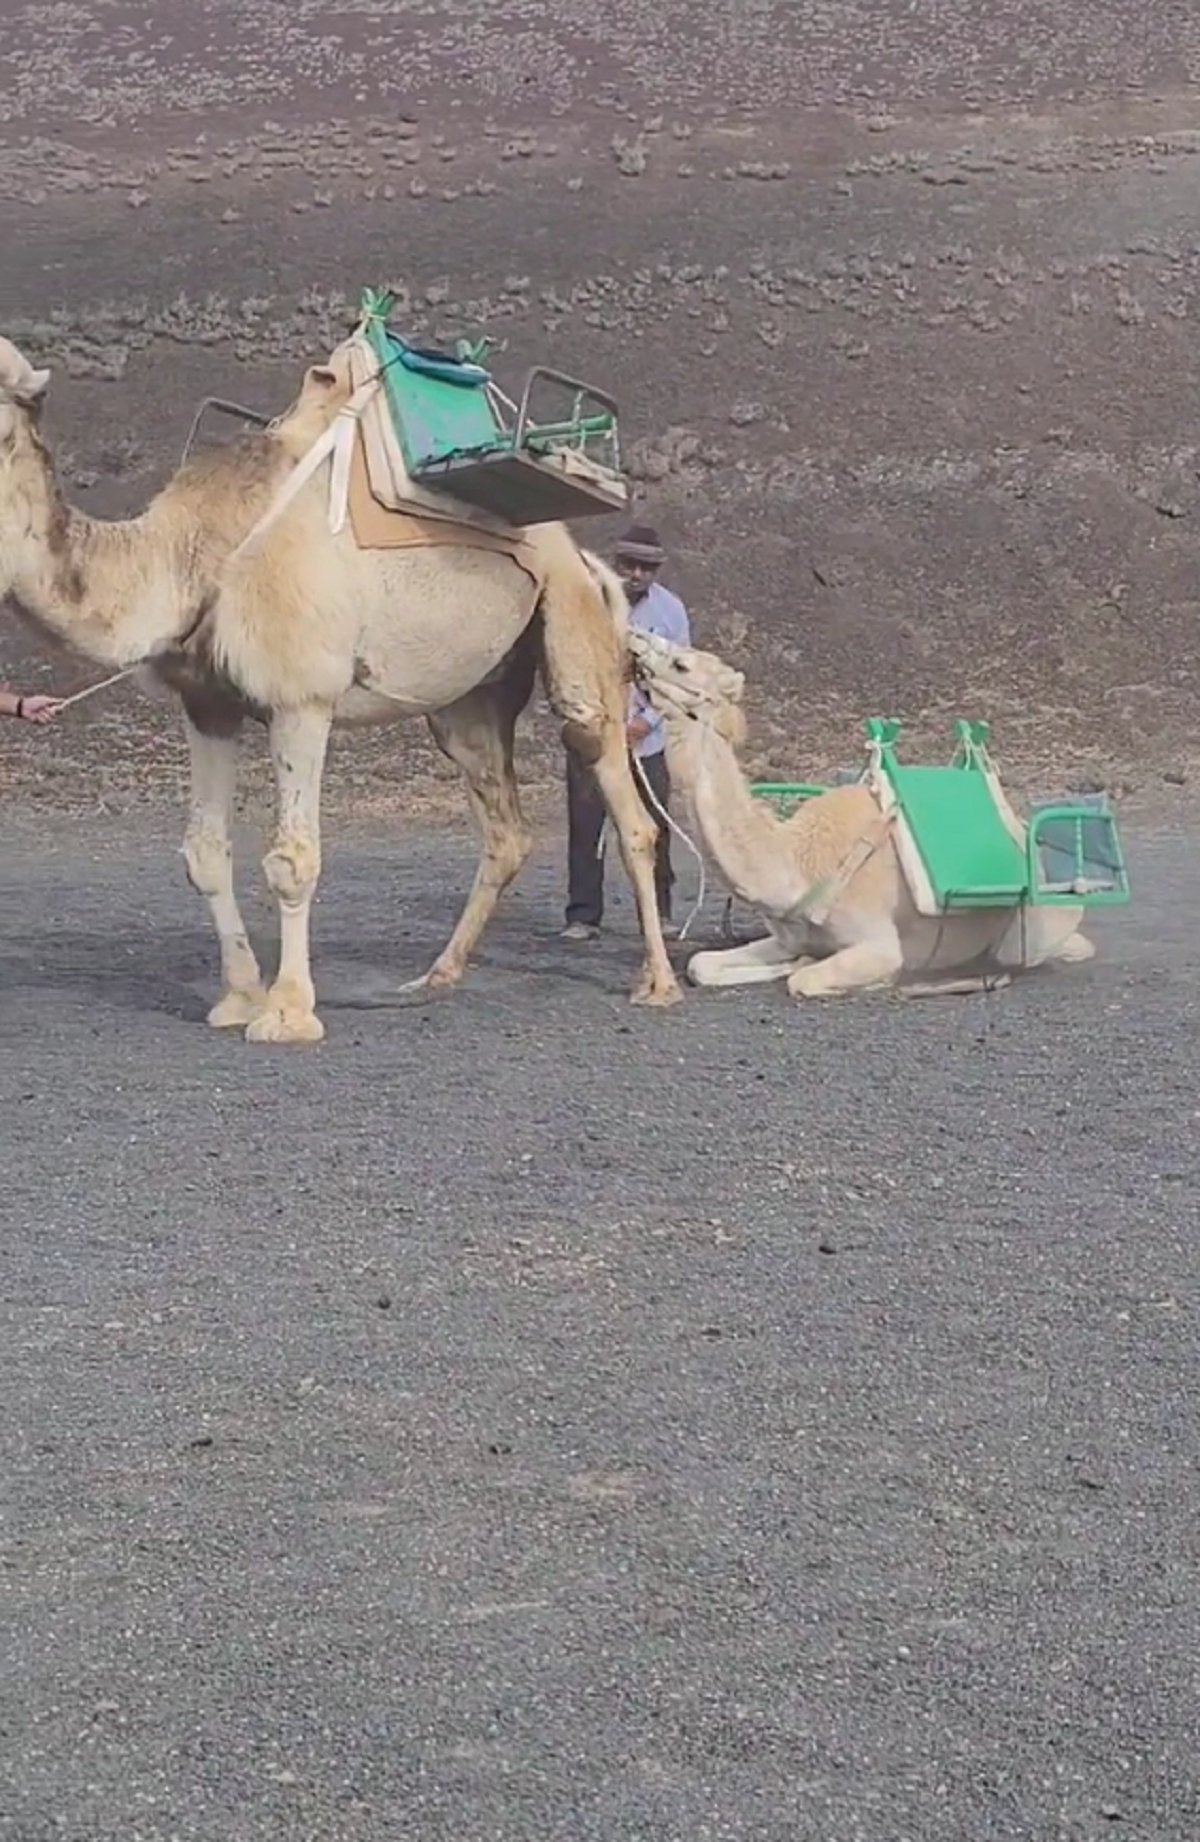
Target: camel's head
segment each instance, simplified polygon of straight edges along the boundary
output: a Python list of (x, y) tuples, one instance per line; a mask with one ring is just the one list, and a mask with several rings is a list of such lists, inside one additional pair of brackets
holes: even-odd
[(301, 458), (322, 434), (350, 397), (354, 387), (350, 369), (348, 342), (342, 342), (324, 363), (312, 365), (306, 371), (299, 396), (272, 426), (272, 434), (294, 458)]
[(628, 640), (636, 680), (654, 708), (664, 717), (668, 730), (699, 721), (716, 731), (736, 748), (745, 740), (746, 728), (743, 706), (744, 674), (726, 664), (714, 654), (686, 646), (631, 628)]
[(47, 462), (37, 424), (51, 372), (35, 368), (11, 341), (0, 337), (0, 602), (15, 588), (14, 538), (27, 529), (29, 521), (22, 511), (31, 483), (44, 478)]
[(52, 374), (46, 369), (36, 369), (18, 348), (6, 339), (0, 337), (0, 463), (10, 454), (22, 429), (36, 420)]

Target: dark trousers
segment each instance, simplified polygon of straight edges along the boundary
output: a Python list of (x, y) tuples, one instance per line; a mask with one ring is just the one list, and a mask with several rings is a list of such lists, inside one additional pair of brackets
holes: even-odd
[[(569, 830), (567, 924), (601, 925), (604, 894), (604, 859), (598, 850), (607, 810), (593, 773), (579, 764), (572, 752), (567, 753), (568, 826)], [(661, 919), (670, 919), (673, 878), (670, 856), (670, 833), (649, 802), (635, 765), (634, 778), (645, 805), (658, 826), (655, 856), (655, 888)], [(639, 764), (660, 805), (667, 810), (671, 787), (663, 751), (641, 759)]]

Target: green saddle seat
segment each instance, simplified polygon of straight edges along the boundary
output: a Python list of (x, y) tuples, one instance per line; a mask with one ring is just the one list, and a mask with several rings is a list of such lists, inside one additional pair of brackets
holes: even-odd
[(418, 477), (422, 468), (455, 455), (492, 450), (504, 439), (486, 388), (490, 376), (484, 367), (448, 354), (428, 351), (409, 344), (376, 319), (368, 325), (368, 336), (380, 366), (388, 409), (410, 473)]
[(985, 775), (970, 768), (889, 764), (888, 776), (939, 906), (948, 909), (1016, 904), (1028, 898), (1028, 872), (1025, 852), (1006, 828)]

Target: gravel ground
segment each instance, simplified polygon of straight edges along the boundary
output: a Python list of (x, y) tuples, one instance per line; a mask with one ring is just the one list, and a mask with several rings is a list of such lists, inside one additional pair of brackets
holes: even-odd
[(1103, 957), (988, 999), (909, 1005), (873, 998), (797, 1010), (777, 992), (698, 994), (667, 1016), (624, 1003), (636, 958), (625, 900), (609, 943), (573, 956), (558, 943), (558, 858), (543, 852), (511, 897), (465, 990), (424, 1008), (387, 1007), (386, 991), (436, 950), (471, 868), (471, 844), (451, 830), (336, 839), (317, 927), (329, 1041), (318, 1050), (267, 1052), (204, 1030), (212, 957), (202, 911), (154, 823), (117, 821), (100, 832), (49, 818), (9, 839), (0, 898), (1, 1105), (8, 1124), (0, 1260), (4, 1629), (0, 1825), (3, 1842), (616, 1842), (889, 1842), (1109, 1836), (1191, 1842), (1200, 1819), (1195, 1727), (1200, 1594), (1197, 1538), (1197, 1014), (1183, 836), (1145, 827), (1128, 840), (1139, 900), (1096, 926)]
[[(754, 773), (818, 775), (852, 757), (864, 714), (900, 714), (914, 753), (944, 754), (951, 715), (989, 716), (1008, 785), (1109, 787), (1129, 819), (1137, 902), (1096, 926), (1104, 957), (983, 1000), (792, 1007), (778, 990), (699, 994), (659, 1017), (624, 1002), (637, 959), (626, 901), (609, 943), (573, 957), (558, 941), (558, 856), (530, 866), (461, 994), (421, 1008), (388, 999), (441, 945), (473, 865), (466, 839), (393, 814), (463, 810), (417, 726), (334, 747), (327, 794), (334, 840), (317, 926), (327, 1043), (278, 1053), (207, 1033), (213, 942), (175, 857), (183, 757), (176, 714), (118, 688), (38, 738), (2, 723), (0, 1389), (0, 1842), (1192, 1842), (1200, 1829), (1197, 1356), (1197, 1003), (1185, 875), (1196, 832), (1167, 825), (1195, 799), (1200, 468), (1194, 413), (1200, 16), (1189, 0), (871, 0), (609, 0), (203, 0), (8, 9), (0, 52), (0, 197), (20, 259), (0, 266), (0, 330), (56, 371), (45, 427), (71, 500), (102, 518), (138, 511), (174, 467), (198, 400), (211, 391), (271, 411), (348, 326), (361, 285), (394, 280), (413, 337), (495, 336), (505, 386), (546, 362), (617, 390), (637, 510), (661, 527), (698, 636), (748, 670)], [(75, 689), (100, 674), (3, 627), (0, 670), (29, 688)], [(522, 777), (558, 787), (562, 754), (544, 723), (523, 741)]]

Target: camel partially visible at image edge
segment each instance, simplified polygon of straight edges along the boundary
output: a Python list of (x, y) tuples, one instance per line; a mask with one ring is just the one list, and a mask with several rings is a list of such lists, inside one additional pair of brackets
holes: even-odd
[[(625, 742), (628, 609), (619, 579), (557, 524), (528, 527), (507, 554), (479, 547), (477, 537), (415, 549), (360, 548), (350, 528), (332, 529), (320, 469), (288, 500), (288, 483), (348, 401), (352, 386), (342, 348), (307, 373), (298, 401), (269, 429), (188, 461), (137, 518), (123, 522), (94, 520), (66, 505), (38, 424), (51, 375), (0, 338), (0, 590), (28, 620), (98, 663), (114, 669), (138, 664), (182, 699), (191, 761), (190, 813), (183, 849), (189, 879), (207, 899), (220, 942), (222, 990), (207, 1019), (259, 1042), (316, 1042), (324, 1036), (310, 970), (310, 912), (321, 868), (320, 797), (330, 726), (375, 724), (424, 715), (441, 750), (461, 768), (481, 834), (481, 856), (473, 886), (451, 938), (416, 988), (455, 986), (498, 901), (532, 848), (513, 769), (513, 729), (540, 672), (567, 746), (594, 769), (636, 899), (645, 953), (633, 1001), (667, 1006), (681, 995), (664, 944), (653, 884), (654, 827), (634, 782)], [(266, 988), (234, 895), (231, 837), (239, 736), (247, 717), (266, 725), (278, 796), (274, 839), (263, 864), (280, 916), (280, 958), (275, 981)]]
[(807, 799), (784, 821), (754, 795), (737, 756), (746, 736), (743, 675), (712, 654), (630, 630), (628, 641), (641, 687), (664, 718), (667, 762), (673, 785), (689, 808), (701, 847), (730, 893), (754, 909), (767, 930), (762, 937), (734, 947), (697, 952), (686, 965), (687, 978), (700, 986), (731, 986), (783, 979), (794, 998), (828, 997), (858, 989), (937, 980), (929, 989), (965, 989), (989, 982), (957, 979), (967, 968), (986, 967), (1003, 977), (1057, 960), (1070, 963), (1092, 959), (1095, 945), (1081, 932), (1083, 905), (985, 907), (933, 916), (920, 911), (913, 898), (892, 824), (868, 782), (837, 786)]

